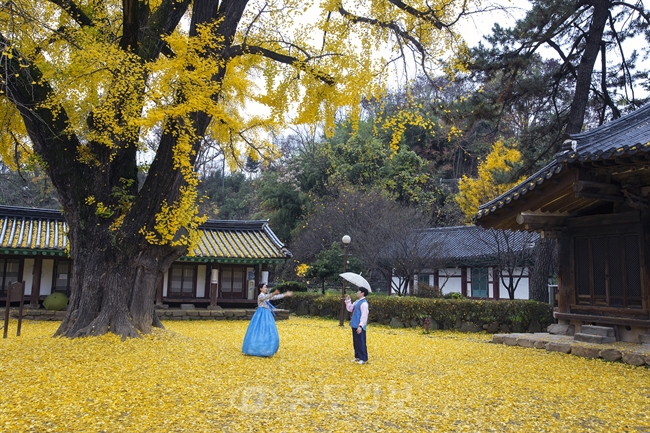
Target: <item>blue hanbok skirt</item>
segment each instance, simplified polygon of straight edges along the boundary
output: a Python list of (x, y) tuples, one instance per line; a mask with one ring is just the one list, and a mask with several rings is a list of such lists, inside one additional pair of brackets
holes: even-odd
[(247, 355), (255, 356), (268, 357), (273, 355), (279, 350), (279, 336), (273, 313), (267, 308), (262, 308), (258, 307), (255, 312), (250, 322), (245, 335), (242, 348), (242, 352)]

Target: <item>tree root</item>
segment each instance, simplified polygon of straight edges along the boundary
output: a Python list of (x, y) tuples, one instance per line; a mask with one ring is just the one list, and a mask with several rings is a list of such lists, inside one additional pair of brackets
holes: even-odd
[[(71, 338), (75, 338), (91, 336), (100, 336), (110, 332), (120, 336), (123, 341), (129, 338), (141, 338), (141, 334), (133, 323), (128, 312), (101, 312), (100, 314), (87, 312), (83, 313), (78, 309), (69, 314), (63, 321), (53, 336), (59, 336)], [(154, 311), (151, 326), (162, 329), (166, 329)]]
[(53, 336), (70, 336), (70, 333), (74, 332), (75, 329), (85, 326), (92, 322), (96, 314), (92, 314), (88, 313), (82, 316), (79, 309), (75, 309), (75, 310), (66, 315), (61, 324)]
[(153, 321), (152, 326), (158, 328), (162, 329), (166, 329), (160, 320), (157, 314), (154, 313), (153, 317)]
[(102, 312), (85, 326), (83, 326), (78, 319), (69, 329), (65, 330), (60, 334), (57, 330), (57, 334), (71, 338), (75, 338), (91, 336), (99, 336), (110, 332), (121, 337), (122, 341), (128, 338), (142, 338), (131, 322), (127, 312)]

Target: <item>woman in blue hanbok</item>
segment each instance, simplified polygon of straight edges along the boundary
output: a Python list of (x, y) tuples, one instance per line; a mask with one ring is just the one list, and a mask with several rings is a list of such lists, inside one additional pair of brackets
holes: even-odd
[(259, 286), (260, 293), (258, 297), (258, 306), (250, 322), (243, 342), (242, 351), (246, 355), (266, 357), (274, 355), (279, 350), (279, 336), (274, 318), (275, 314), (274, 312), (275, 308), (269, 301), (283, 298), (287, 296), (292, 296), (293, 292), (289, 291), (282, 295), (278, 290), (268, 295), (268, 286), (264, 283), (260, 283)]

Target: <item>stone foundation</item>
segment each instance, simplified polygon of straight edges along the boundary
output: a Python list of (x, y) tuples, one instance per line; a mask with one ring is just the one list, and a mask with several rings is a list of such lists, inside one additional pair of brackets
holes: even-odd
[[(170, 320), (250, 320), (256, 310), (252, 309), (222, 309), (218, 310), (196, 309), (156, 309), (155, 314), (159, 317), (161, 321)], [(23, 321), (60, 321), (65, 317), (66, 311), (53, 311), (42, 309), (29, 309), (23, 308)], [(275, 319), (278, 320), (285, 320), (289, 318), (289, 310), (277, 309)], [(17, 319), (19, 310), (16, 308), (10, 308), (10, 317)], [(5, 312), (4, 308), (0, 310), (1, 317), (4, 317)]]
[(493, 343), (530, 348), (544, 349), (548, 351), (558, 352), (588, 358), (601, 359), (612, 362), (618, 361), (637, 366), (650, 366), (650, 346), (646, 345), (622, 342), (615, 342), (608, 344), (600, 344), (590, 343), (574, 340), (573, 336), (544, 333), (537, 333), (533, 334), (495, 334), (492, 339)]

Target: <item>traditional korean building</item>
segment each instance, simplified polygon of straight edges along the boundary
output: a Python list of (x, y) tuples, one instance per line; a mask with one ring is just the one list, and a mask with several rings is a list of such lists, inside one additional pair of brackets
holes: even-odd
[(558, 306), (555, 317), (560, 324), (574, 324), (577, 333), (582, 325), (595, 325), (613, 327), (619, 340), (635, 342), (646, 339), (650, 333), (650, 214), (648, 195), (650, 191), (650, 104), (625, 116), (583, 133), (569, 135), (553, 161), (533, 175), (501, 196), (481, 206), (475, 217), (475, 224), (486, 228), (537, 231), (542, 237), (557, 238), (559, 263), (558, 288)]
[(506, 284), (510, 286), (516, 299), (529, 299), (529, 271), (531, 263), (531, 253), (539, 236), (519, 231), (488, 230), (474, 226), (458, 226), (454, 227), (433, 228), (418, 231), (419, 248), (426, 249), (429, 265), (420, 271), (414, 280), (414, 291), (422, 283), (440, 288), (443, 294), (457, 292), (474, 299), (509, 299), (509, 294), (505, 288)]
[[(209, 220), (200, 227), (200, 240), (191, 253), (174, 262), (165, 276), (156, 298), (156, 304), (192, 303), (201, 306), (244, 304), (256, 304), (257, 282), (268, 281), (268, 266), (285, 261), (291, 254), (274, 234), (266, 220), (235, 221), (231, 220)], [(68, 255), (67, 224), (61, 212), (53, 210), (6, 206), (0, 206), (0, 300), (5, 300), (7, 286), (13, 281), (25, 281), (26, 299), (34, 306), (46, 296), (54, 292), (62, 292), (69, 296), (71, 271), (74, 265)]]

